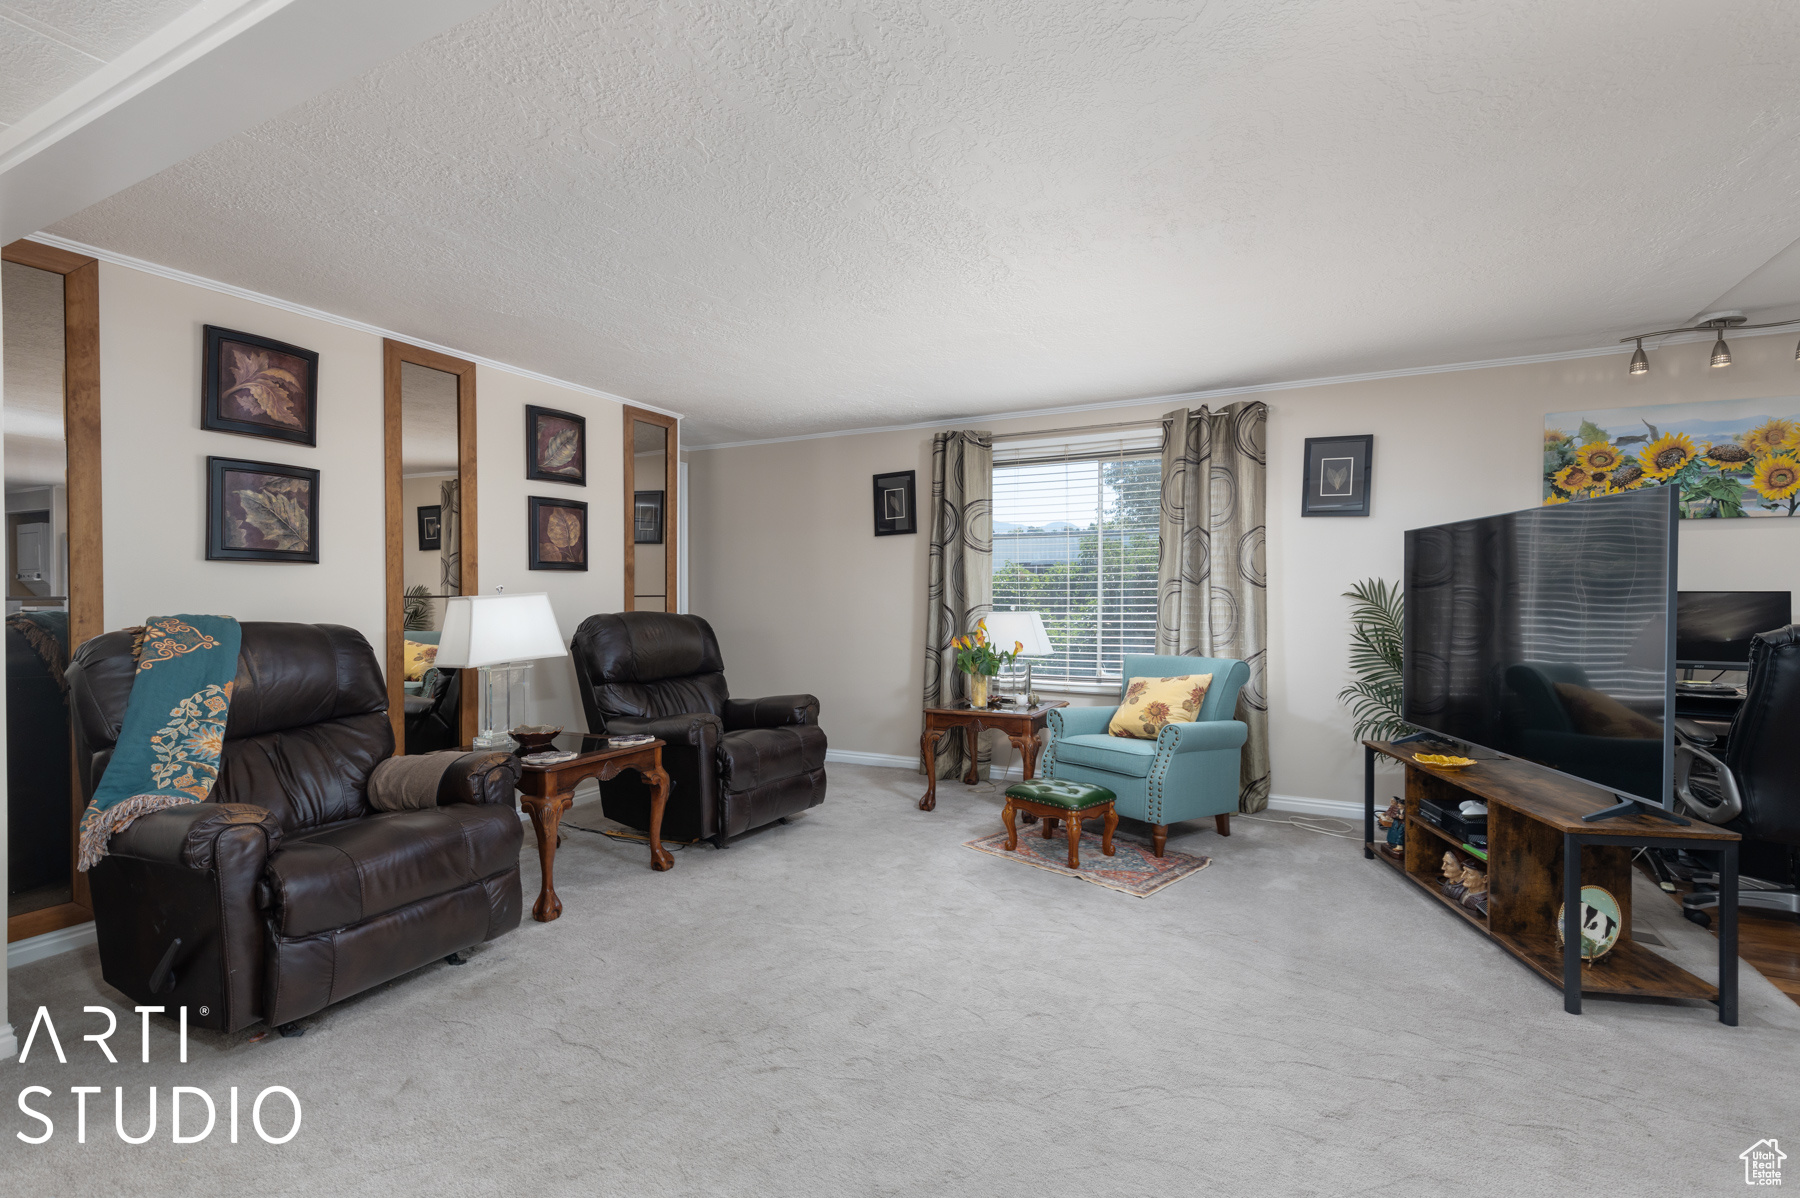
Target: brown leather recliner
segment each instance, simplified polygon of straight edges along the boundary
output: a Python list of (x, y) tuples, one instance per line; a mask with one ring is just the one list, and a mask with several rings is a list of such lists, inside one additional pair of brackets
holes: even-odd
[[(648, 612), (589, 616), (574, 633), (572, 652), (590, 733), (651, 734), (666, 741), (662, 763), (672, 782), (660, 834), (678, 842), (708, 838), (721, 847), (732, 837), (824, 802), (826, 735), (818, 725), (819, 701), (812, 695), (786, 695), (751, 700), (729, 699), (718, 641), (707, 620), (691, 615)], [(636, 773), (627, 773), (601, 785), (603, 809), (608, 818), (647, 831), (650, 789)]]
[[(104, 979), (139, 1004), (186, 1008), (193, 1025), (231, 1032), (259, 1020), (278, 1026), (516, 927), (521, 915), (519, 856), (522, 834), (512, 799), (521, 768), (516, 758), (502, 753), (467, 753), (445, 774), (434, 808), (378, 813), (365, 800), (368, 777), (395, 749), (380, 665), (366, 640), (353, 629), (333, 625), (245, 622), (218, 780), (209, 799), (144, 815), (112, 837), (109, 853), (89, 872)], [(115, 632), (91, 639), (78, 650), (68, 670), (83, 793), (91, 796), (110, 759), (129, 699), (135, 666), (129, 633)]]

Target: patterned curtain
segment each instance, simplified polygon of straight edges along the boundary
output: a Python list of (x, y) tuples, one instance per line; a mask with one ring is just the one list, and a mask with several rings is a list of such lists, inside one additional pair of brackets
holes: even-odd
[(1267, 405), (1259, 401), (1244, 401), (1219, 409), (1177, 409), (1163, 416), (1164, 437), (1161, 502), (1157, 651), (1162, 654), (1234, 658), (1247, 662), (1251, 676), (1239, 696), (1236, 717), (1246, 723), (1250, 733), (1242, 755), (1240, 810), (1251, 813), (1266, 808), (1270, 785), (1266, 687), (1265, 432)]
[(460, 480), (452, 479), (441, 484), (440, 544), (441, 566), (441, 592), (446, 595), (460, 595)]
[[(932, 480), (928, 524), (930, 531), (924, 688), (925, 707), (949, 707), (964, 697), (964, 683), (957, 670), (951, 641), (969, 632), (992, 611), (992, 436), (987, 431), (953, 431), (935, 435), (932, 450)], [(938, 778), (966, 771), (968, 763), (960, 737), (945, 737), (934, 764)], [(977, 745), (977, 776), (986, 779), (991, 750)]]

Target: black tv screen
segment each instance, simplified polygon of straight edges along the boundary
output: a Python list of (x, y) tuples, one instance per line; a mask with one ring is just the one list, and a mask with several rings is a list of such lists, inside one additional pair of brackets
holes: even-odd
[(1677, 594), (1676, 653), (1678, 664), (1740, 669), (1747, 667), (1751, 640), (1756, 634), (1781, 629), (1792, 622), (1791, 591), (1682, 591)]
[(1423, 730), (1540, 765), (1659, 806), (1671, 805), (1677, 487), (1659, 487), (1408, 531), (1405, 546), (1402, 718)]

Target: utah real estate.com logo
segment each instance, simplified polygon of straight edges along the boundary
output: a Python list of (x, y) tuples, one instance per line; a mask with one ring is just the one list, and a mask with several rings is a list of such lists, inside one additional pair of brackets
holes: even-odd
[(1780, 1186), (1782, 1182), (1782, 1163), (1786, 1158), (1786, 1154), (1782, 1152), (1776, 1139), (1769, 1138), (1758, 1141), (1739, 1155), (1743, 1162), (1745, 1184), (1755, 1186)]

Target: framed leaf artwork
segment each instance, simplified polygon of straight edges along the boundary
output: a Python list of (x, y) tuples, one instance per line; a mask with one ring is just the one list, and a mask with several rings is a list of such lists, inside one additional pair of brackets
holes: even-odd
[(1317, 437), (1304, 440), (1303, 493), (1302, 517), (1325, 516), (1365, 517), (1369, 515), (1373, 434), (1337, 437)]
[(633, 517), (633, 544), (664, 544), (664, 539), (665, 492), (660, 490), (634, 492)]
[(528, 569), (586, 571), (588, 567), (588, 506), (586, 502), (535, 496), (529, 496)]
[(586, 435), (585, 418), (574, 414), (530, 405), (526, 405), (526, 424), (527, 479), (539, 481), (553, 481), (585, 486)]
[(206, 429), (316, 446), (317, 382), (318, 353), (264, 337), (209, 325), (205, 326), (201, 426)]
[(207, 457), (207, 560), (270, 561), (319, 563), (318, 524), (320, 471), (268, 462)]
[(441, 551), (442, 521), (442, 504), (438, 505), (422, 506), (417, 507), (418, 537), (418, 547), (420, 551)]

